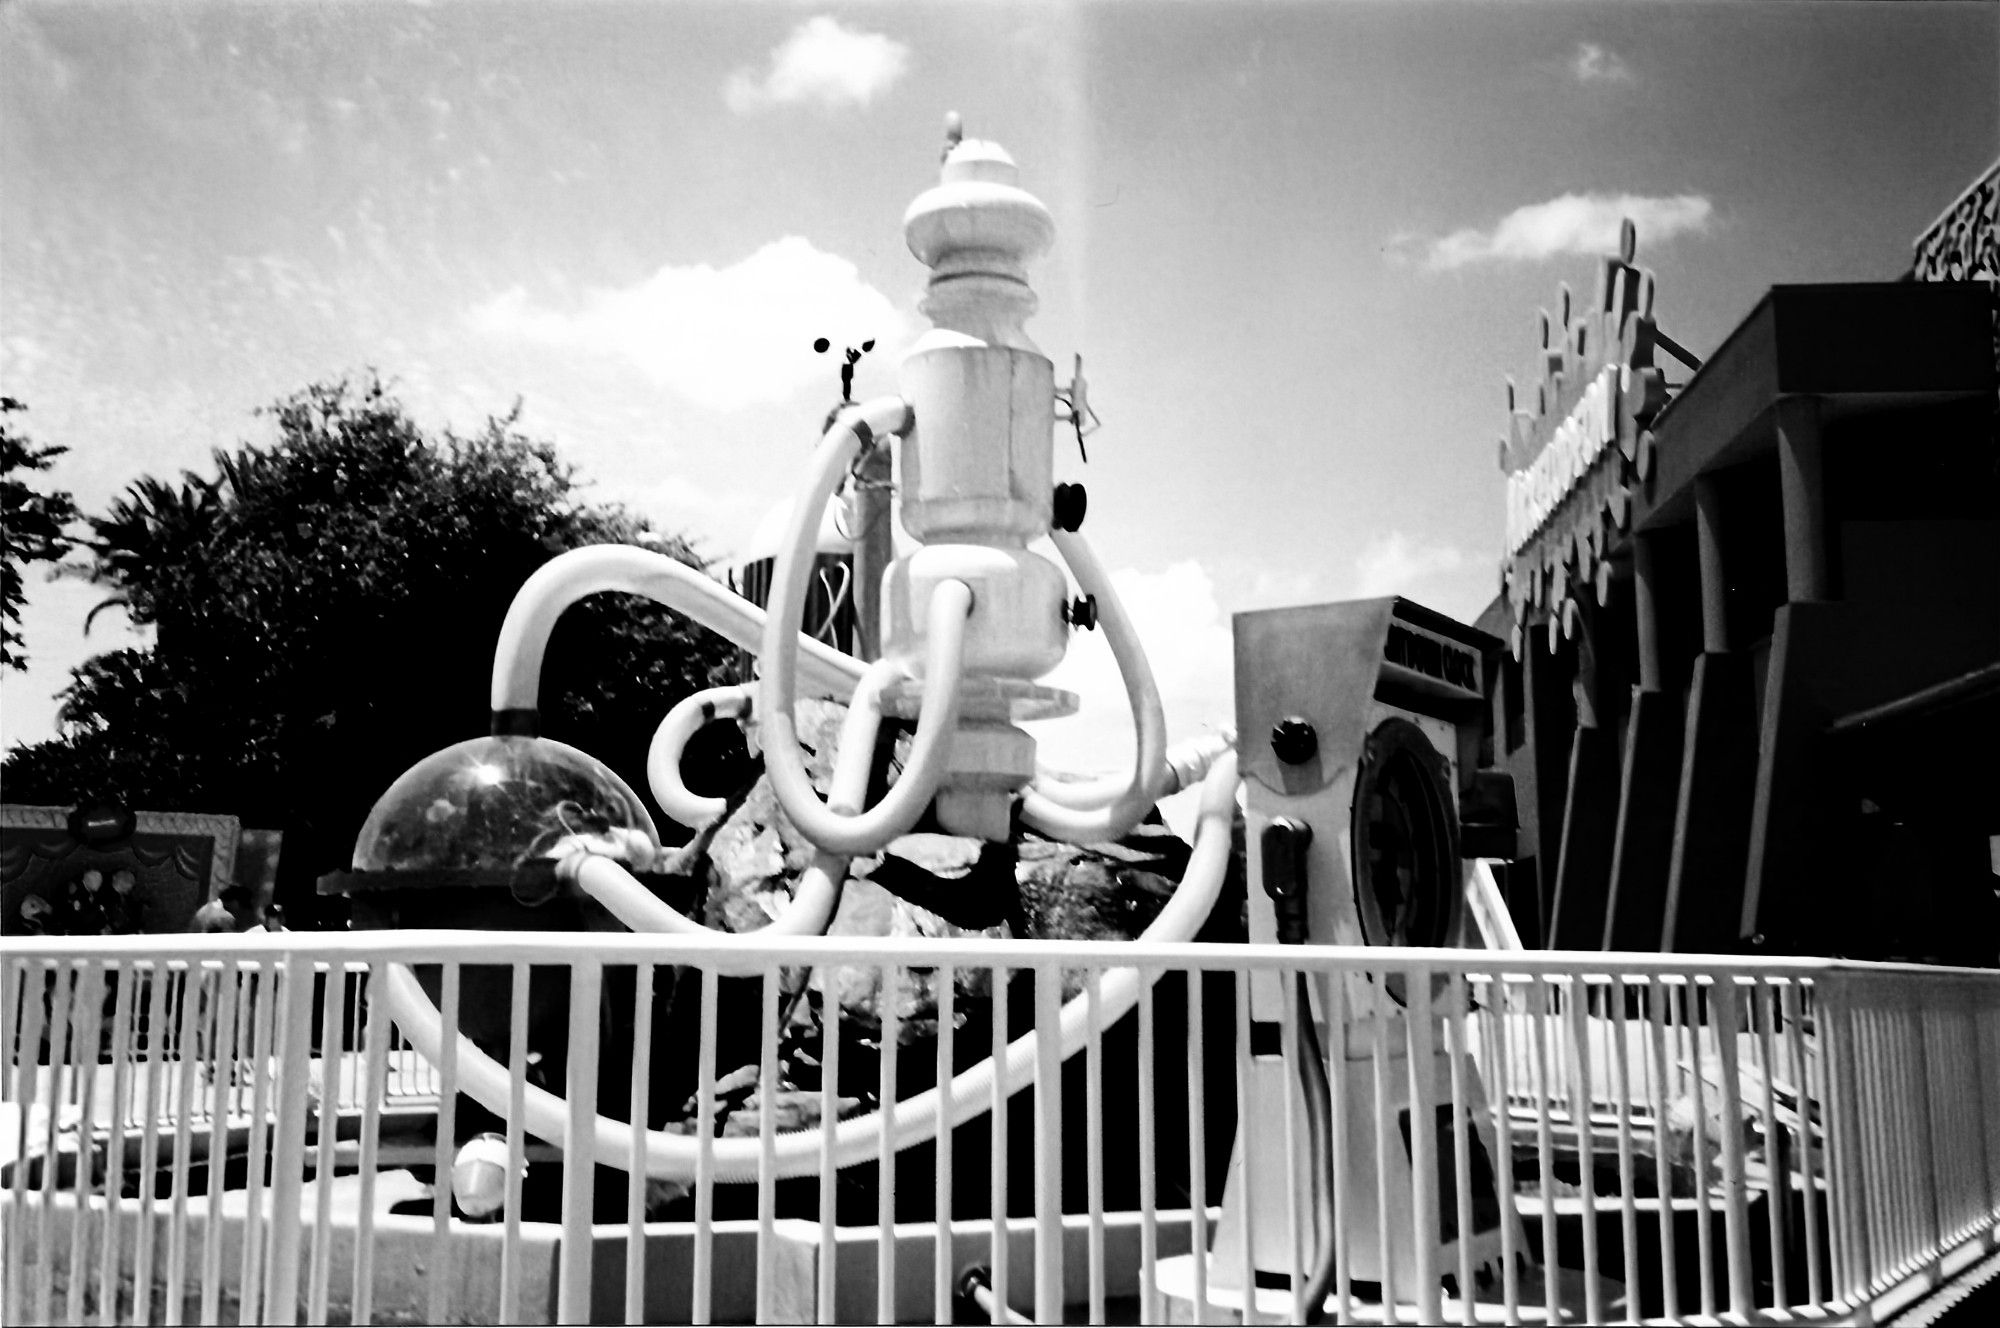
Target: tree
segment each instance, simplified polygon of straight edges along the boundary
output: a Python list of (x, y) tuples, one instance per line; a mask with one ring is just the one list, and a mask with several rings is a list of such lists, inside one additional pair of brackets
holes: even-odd
[(55, 563), (73, 546), (66, 528), (79, 517), (71, 495), (60, 490), (44, 493), (31, 488), (25, 475), (46, 470), (67, 449), (57, 446), (36, 446), (14, 428), (10, 416), (26, 409), (22, 402), (10, 397), (0, 397), (0, 666), (21, 670), (26, 669), (25, 641), (20, 630), (20, 615), (25, 602), (22, 577), (27, 566), (40, 562)]
[[(277, 897), (295, 924), (317, 910), (316, 877), (347, 865), (359, 826), (380, 793), (411, 764), (445, 745), (483, 733), (494, 646), (507, 606), (525, 578), (554, 554), (591, 543), (644, 541), (701, 566), (685, 539), (657, 537), (624, 509), (581, 501), (577, 479), (549, 445), (520, 436), (511, 414), (472, 436), (425, 437), (378, 380), (313, 385), (271, 406), (278, 442), (213, 454), (215, 475), (139, 479), (103, 515), (88, 517), (90, 570), (138, 625), (155, 628), (153, 645), (101, 654), (76, 670), (65, 692), (59, 738), (10, 753), (3, 768), (9, 799), (65, 803), (109, 795), (148, 809), (224, 812), (286, 832)], [(541, 698), (545, 733), (598, 755), (645, 795), (644, 758), (652, 724), (689, 691), (730, 679), (734, 655), (718, 640), (655, 605), (626, 596), (594, 596), (564, 615), (550, 643)]]

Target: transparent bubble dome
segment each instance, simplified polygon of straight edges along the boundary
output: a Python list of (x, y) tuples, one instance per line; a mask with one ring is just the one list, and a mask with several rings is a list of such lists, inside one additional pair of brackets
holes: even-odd
[(377, 802), (358, 836), (352, 866), (357, 871), (514, 871), (538, 859), (556, 859), (581, 846), (615, 857), (636, 872), (650, 870), (661, 851), (657, 833), (639, 798), (613, 771), (587, 753), (550, 739), (494, 735), (459, 743), (425, 758), (399, 777)]

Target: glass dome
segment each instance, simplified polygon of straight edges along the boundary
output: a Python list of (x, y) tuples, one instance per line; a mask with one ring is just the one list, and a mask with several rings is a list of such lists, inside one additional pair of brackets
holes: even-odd
[(640, 800), (623, 780), (596, 758), (558, 741), (522, 736), (488, 736), (459, 743), (423, 759), (397, 779), (375, 804), (357, 839), (352, 865), (356, 872), (516, 871), (538, 860), (560, 858), (573, 848), (587, 847), (618, 859), (634, 872), (651, 870), (662, 850), (655, 829)]

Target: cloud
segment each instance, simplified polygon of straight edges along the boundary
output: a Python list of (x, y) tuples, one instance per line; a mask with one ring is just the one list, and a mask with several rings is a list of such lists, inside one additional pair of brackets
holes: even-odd
[(808, 385), (823, 388), (834, 379), (835, 364), (810, 350), (814, 337), (829, 337), (837, 347), (876, 338), (876, 355), (890, 359), (907, 335), (907, 321), (884, 295), (862, 279), (854, 263), (823, 251), (794, 235), (769, 243), (738, 263), (720, 269), (707, 264), (667, 266), (630, 288), (592, 292), (574, 314), (539, 307), (517, 287), (471, 310), (467, 321), (478, 332), (629, 361), (675, 395), (719, 413), (784, 402)]
[(649, 518), (667, 531), (684, 531), (691, 519), (700, 518), (711, 522), (732, 516), (745, 516), (769, 505), (769, 496), (752, 490), (734, 489), (719, 490), (679, 475), (672, 475), (651, 483), (603, 485), (597, 492), (603, 499), (621, 504), (638, 514)]
[(19, 334), (11, 334), (0, 338), (0, 372), (5, 373), (11, 383), (33, 376), (37, 369), (49, 361), (49, 352), (41, 342), (32, 337)]
[(1395, 594), (1409, 595), (1424, 582), (1461, 571), (1470, 564), (1469, 556), (1455, 546), (1421, 544), (1393, 529), (1388, 534), (1371, 539), (1356, 556), (1350, 593), (1353, 597), (1364, 598)]
[(1608, 48), (1592, 42), (1581, 41), (1570, 63), (1571, 73), (1577, 81), (1583, 83), (1630, 84), (1635, 81), (1632, 71), (1622, 57)]
[[(1170, 744), (1234, 723), (1232, 628), (1217, 600), (1213, 583), (1202, 565), (1190, 559), (1151, 573), (1125, 567), (1111, 572), (1112, 583), (1140, 639), (1160, 693)], [(1031, 724), (1042, 761), (1058, 769), (1092, 776), (1130, 771), (1136, 743), (1124, 686), (1103, 631), (1073, 633), (1066, 659), (1042, 682), (1078, 693), (1082, 705), (1075, 716)]]
[(724, 95), (728, 107), (737, 114), (749, 114), (774, 106), (813, 103), (827, 109), (867, 105), (899, 79), (909, 66), (910, 50), (906, 45), (887, 36), (845, 27), (834, 18), (823, 15), (806, 20), (770, 53), (769, 67), (760, 75), (748, 66), (735, 69), (725, 82)]
[[(1124, 567), (1111, 572), (1112, 583), (1140, 639), (1161, 696), (1170, 745), (1235, 723), (1234, 628), (1205, 566), (1190, 559), (1153, 572)], [(1491, 600), (1495, 578), (1491, 560), (1475, 557), (1454, 546), (1426, 544), (1393, 530), (1366, 543), (1343, 579), (1337, 571), (1325, 578), (1285, 570), (1256, 575), (1248, 607), (1273, 607), (1400, 594), (1468, 622)], [(1136, 743), (1123, 683), (1102, 631), (1072, 635), (1066, 659), (1042, 682), (1077, 693), (1082, 704), (1074, 716), (1030, 724), (1042, 763), (1085, 776), (1128, 772)], [(1186, 835), (1196, 810), (1194, 793), (1170, 798), (1162, 809), (1171, 827)]]
[(1643, 242), (1657, 243), (1681, 234), (1705, 234), (1715, 219), (1712, 202), (1702, 195), (1647, 196), (1631, 194), (1571, 193), (1540, 203), (1523, 206), (1507, 214), (1489, 232), (1468, 227), (1431, 240), (1406, 232), (1392, 237), (1387, 248), (1397, 259), (1420, 261), (1432, 271), (1452, 270), (1479, 262), (1533, 262), (1567, 254), (1594, 255), (1617, 251), (1621, 220), (1632, 219)]

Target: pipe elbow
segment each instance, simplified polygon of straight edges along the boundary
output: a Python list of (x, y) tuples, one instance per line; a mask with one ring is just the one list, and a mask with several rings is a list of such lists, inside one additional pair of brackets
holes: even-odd
[(914, 426), (914, 412), (909, 402), (900, 396), (886, 395), (845, 407), (835, 415), (834, 425), (852, 431), (866, 444), (881, 436), (905, 437)]

